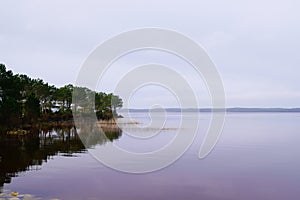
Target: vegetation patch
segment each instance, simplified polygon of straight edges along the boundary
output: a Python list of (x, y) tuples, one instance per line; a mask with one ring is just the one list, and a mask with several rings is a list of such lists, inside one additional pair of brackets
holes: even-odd
[[(118, 117), (116, 110), (121, 107), (123, 103), (120, 97), (111, 93), (107, 94), (102, 92), (96, 92), (84, 87), (79, 87), (69, 84), (59, 88), (49, 84), (40, 79), (33, 79), (23, 74), (15, 74), (11, 71), (6, 69), (5, 65), (0, 64), (0, 132), (6, 132), (9, 134), (27, 134), (26, 129), (48, 123), (54, 126), (64, 123), (74, 124), (72, 111), (74, 111), (78, 114), (95, 114), (96, 117), (101, 120), (109, 120), (116, 116)], [(72, 104), (72, 99), (75, 95), (76, 102)]]

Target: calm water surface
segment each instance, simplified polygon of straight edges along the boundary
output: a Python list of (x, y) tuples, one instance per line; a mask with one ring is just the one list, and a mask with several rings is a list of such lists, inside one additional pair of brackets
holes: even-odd
[[(113, 170), (101, 164), (88, 153), (73, 129), (63, 129), (41, 131), (35, 136), (23, 138), (1, 138), (0, 155), (0, 185), (4, 190), (17, 191), (21, 193), (32, 194), (43, 199), (57, 198), (62, 199), (121, 199), (125, 200), (140, 199), (166, 199), (241, 200), (256, 199), (263, 200), (300, 199), (299, 185), (300, 181), (300, 113), (228, 113), (223, 133), (217, 145), (208, 157), (202, 160), (198, 159), (199, 149), (209, 125), (210, 119), (210, 113), (200, 113), (198, 135), (193, 144), (181, 158), (170, 166), (161, 170), (151, 173), (137, 175), (124, 173)], [(163, 130), (149, 140), (140, 140), (133, 138), (126, 133), (126, 127), (121, 134), (115, 134), (93, 146), (93, 148), (104, 148), (106, 143), (112, 142), (122, 148), (136, 152), (146, 152), (165, 146), (176, 134), (176, 128), (180, 120), (180, 113), (168, 113), (166, 124), (169, 129)], [(149, 123), (149, 116), (145, 113), (133, 113), (132, 118), (144, 125)], [(131, 161), (121, 160), (124, 165), (135, 164)], [(154, 127), (144, 131), (156, 131)], [(195, 114), (190, 113), (191, 121)], [(185, 134), (191, 134), (187, 128)], [(141, 135), (146, 133), (140, 132)]]

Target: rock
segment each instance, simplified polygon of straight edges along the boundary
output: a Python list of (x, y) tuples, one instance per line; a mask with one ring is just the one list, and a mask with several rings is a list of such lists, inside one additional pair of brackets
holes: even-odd
[(15, 197), (19, 195), (19, 193), (17, 192), (11, 192), (11, 196), (15, 196)]

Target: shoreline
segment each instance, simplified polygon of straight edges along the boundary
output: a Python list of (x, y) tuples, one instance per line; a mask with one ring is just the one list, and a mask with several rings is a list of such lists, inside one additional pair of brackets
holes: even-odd
[[(56, 121), (42, 122), (38, 122), (33, 124), (29, 124), (23, 125), (19, 127), (10, 128), (6, 127), (1, 127), (1, 129), (0, 134), (15, 135), (25, 135), (30, 134), (30, 130), (33, 129), (44, 129), (63, 128), (69, 128), (73, 127), (76, 128), (74, 120), (69, 120), (65, 121)], [(101, 127), (104, 132), (120, 132), (121, 130), (114, 119), (110, 119), (112, 120), (97, 120), (96, 125)]]

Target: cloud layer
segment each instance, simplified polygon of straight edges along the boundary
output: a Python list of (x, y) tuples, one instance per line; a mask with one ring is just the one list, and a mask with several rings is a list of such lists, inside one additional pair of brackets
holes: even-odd
[[(173, 1), (169, 0), (163, 1), (119, 1), (115, 0), (109, 1), (35, 1), (31, 0), (26, 2), (10, 1), (1, 1), (0, 24), (0, 62), (5, 64), (16, 73), (24, 73), (34, 77), (39, 77), (52, 84), (59, 86), (70, 83), (74, 83), (81, 65), (90, 52), (99, 44), (109, 38), (121, 32), (142, 27), (158, 27), (176, 30), (192, 38), (204, 47), (216, 65), (222, 77), (226, 91), (228, 106), (265, 107), (299, 107), (300, 97), (300, 61), (299, 57), (300, 47), (300, 25), (299, 1)], [(143, 56), (138, 54), (118, 63), (129, 68), (135, 63), (149, 62), (145, 52)], [(200, 99), (203, 99), (203, 106), (209, 106), (209, 96), (203, 84), (196, 85), (197, 79), (194, 83)], [(172, 65), (176, 69), (180, 69), (181, 65), (168, 56), (152, 54), (155, 59)], [(145, 94), (137, 96), (136, 104), (141, 107), (152, 97)], [(112, 89), (110, 83), (106, 82), (104, 86), (108, 90)], [(186, 73), (185, 76), (193, 82), (193, 75)], [(109, 75), (110, 81), (117, 80), (117, 76)], [(166, 103), (159, 89), (158, 93), (162, 98), (157, 100)], [(170, 103), (170, 107), (175, 106)]]

